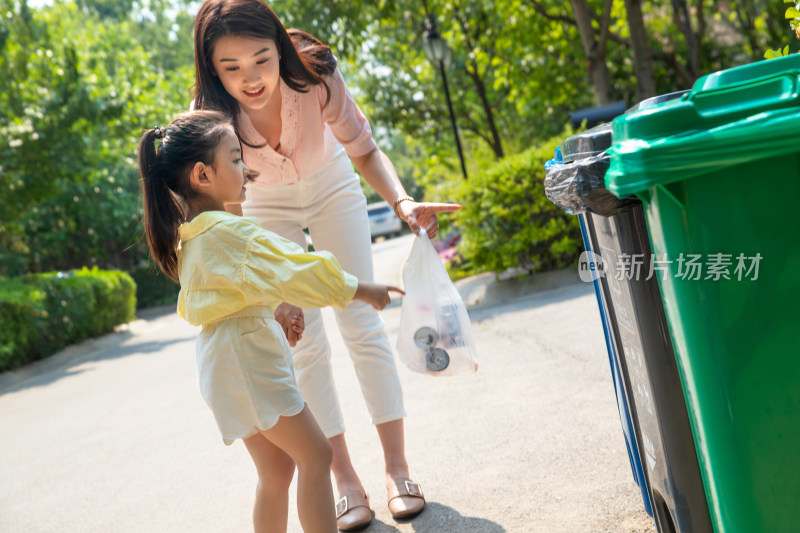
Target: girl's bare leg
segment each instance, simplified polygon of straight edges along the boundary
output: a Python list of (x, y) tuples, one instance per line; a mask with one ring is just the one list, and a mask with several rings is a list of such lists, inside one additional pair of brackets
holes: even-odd
[(256, 490), (256, 497), (253, 512), (254, 533), (285, 533), (287, 529), (288, 511), (288, 491), (294, 474), (295, 464), (291, 457), (264, 437), (261, 432), (242, 440), (255, 463), (259, 478)]
[(330, 472), (332, 461), (332, 448), (307, 406), (300, 414), (290, 417), (280, 417), (278, 423), (270, 429), (260, 433), (269, 441), (290, 456), (297, 466), (298, 474), (298, 484), (297, 505), (301, 525), (305, 533), (333, 533), (337, 532), (333, 492), (330, 477)]

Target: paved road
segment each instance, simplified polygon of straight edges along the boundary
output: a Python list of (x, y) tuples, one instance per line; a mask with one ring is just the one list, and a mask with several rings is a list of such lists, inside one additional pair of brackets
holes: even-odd
[[(429, 499), (428, 510), (411, 522), (394, 522), (386, 509), (380, 447), (355, 383), (355, 376), (338, 333), (329, 328), (352, 456), (371, 497), (376, 519), (370, 533), (453, 532), (501, 533), (655, 532), (651, 518), (645, 514), (637, 487), (633, 483), (615, 403), (597, 308), (591, 286), (578, 282), (576, 272), (537, 275), (521, 284), (490, 284), (485, 277), (460, 284), (468, 302), (482, 304), (469, 311), (482, 360), (477, 375), (438, 379), (401, 369), (407, 408), (407, 449), (413, 477), (422, 484)], [(0, 532), (238, 532), (250, 530), (250, 511), (256, 475), (240, 441), (226, 449), (196, 388), (193, 345), (197, 330), (164, 309), (150, 312), (124, 330), (69, 349), (42, 363), (0, 377)], [(374, 244), (377, 279), (394, 284), (410, 247), (410, 236)], [(394, 343), (401, 309), (397, 302), (383, 312), (390, 338)], [(289, 532), (300, 532), (292, 497)], [(332, 312), (324, 313), (332, 325)]]

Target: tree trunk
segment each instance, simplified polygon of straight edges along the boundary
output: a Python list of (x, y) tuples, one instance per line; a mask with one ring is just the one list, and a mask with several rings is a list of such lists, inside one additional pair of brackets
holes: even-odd
[(700, 70), (701, 42), (705, 28), (705, 22), (703, 10), (702, 1), (698, 1), (696, 5), (696, 12), (698, 23), (697, 33), (693, 30), (691, 22), (691, 17), (686, 0), (672, 0), (675, 22), (683, 35), (687, 46), (688, 65), (688, 70), (693, 82), (700, 76)]
[(598, 106), (612, 103), (612, 90), (608, 68), (606, 62), (606, 46), (612, 0), (606, 0), (605, 11), (599, 34), (595, 30), (592, 25), (592, 12), (586, 0), (570, 0), (584, 51), (589, 80), (594, 89), (596, 102)]
[[(474, 59), (470, 61), (471, 65), (465, 65), (465, 70), (475, 86), (475, 90), (479, 97), (489, 131), (490, 139), (484, 134), (479, 134), (480, 139), (481, 138), (488, 143), (498, 160), (504, 156), (504, 152), (494, 116), (494, 109), (487, 96), (486, 84), (483, 76), (481, 74), (477, 63)], [(457, 19), (464, 36), (465, 42), (469, 49), (472, 50), (476, 47), (472, 39), (478, 37), (471, 34), (469, 26), (469, 22), (466, 18), (459, 16), (457, 11)]]
[(743, 6), (738, 3), (735, 6), (735, 11), (739, 24), (740, 33), (745, 36), (751, 49), (749, 54), (754, 58), (759, 58), (759, 48), (756, 37), (754, 18), (751, 15), (750, 6)]
[(493, 110), (487, 98), (484, 80), (480, 76), (477, 69), (477, 65), (473, 63), (473, 70), (467, 69), (467, 71), (474, 84), (482, 104), (491, 136), (491, 142), (488, 142), (494, 153), (497, 158), (501, 159), (504, 155), (502, 144), (496, 125), (493, 114)]
[(636, 100), (639, 102), (656, 95), (651, 48), (648, 42), (641, 5), (641, 0), (625, 0), (625, 4), (631, 40), (634, 68), (636, 79)]

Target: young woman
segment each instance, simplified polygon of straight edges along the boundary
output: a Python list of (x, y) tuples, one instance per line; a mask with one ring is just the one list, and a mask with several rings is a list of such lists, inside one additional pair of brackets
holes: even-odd
[[(348, 91), (329, 48), (303, 32), (293, 31), (291, 37), (272, 10), (261, 0), (206, 0), (198, 13), (195, 26), (196, 78), (194, 108), (222, 110), (231, 116), (249, 165), (260, 173), (249, 189), (242, 213), (258, 218), (264, 227), (304, 246), (303, 228), (308, 228), (315, 249), (331, 251), (348, 271), (367, 281), (373, 278), (370, 236), (365, 198), (352, 165), (416, 233), (424, 226), (432, 238), (438, 231), (437, 213), (460, 209), (454, 204), (417, 203), (406, 194), (389, 159), (375, 146), (370, 126)], [(419, 485), (410, 479), (404, 448), (403, 419), (405, 412), (395, 361), (380, 317), (370, 306), (354, 303), (334, 312), (354, 365), (363, 395), (382, 444), (386, 466), (385, 475), (389, 509), (394, 517), (410, 517), (422, 511), (425, 501)], [(305, 310), (306, 330), (294, 353), (299, 386), (333, 448), (333, 470), (340, 496), (337, 509), (339, 529), (352, 530), (368, 524), (371, 518), (367, 496), (349, 458), (344, 435), (345, 428), (333, 382), (329, 347), (318, 310)]]

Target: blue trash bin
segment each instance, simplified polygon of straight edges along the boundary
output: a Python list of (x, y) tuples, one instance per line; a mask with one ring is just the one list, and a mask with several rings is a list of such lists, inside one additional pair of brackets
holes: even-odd
[[(652, 517), (653, 513), (646, 479), (643, 470), (642, 462), (630, 407), (620, 367), (614, 336), (614, 329), (609, 322), (609, 314), (605, 306), (601, 284), (597, 277), (593, 283), (600, 313), (616, 400), (629, 460), (634, 480), (640, 489), (645, 510)], [(585, 216), (579, 214), (579, 219), (582, 237), (586, 251), (592, 252), (591, 243), (586, 227)], [(594, 267), (593, 263), (590, 268)]]
[[(615, 382), (621, 419), (625, 419), (620, 399), (626, 400), (629, 420), (623, 420), (623, 429), (630, 422), (632, 437), (626, 436), (634, 476), (643, 492), (645, 507), (654, 519), (658, 532), (709, 533), (713, 531), (687, 408), (656, 277), (645, 271), (639, 276), (620, 275), (619, 258), (639, 257), (643, 266), (652, 264), (652, 253), (642, 205), (638, 199), (617, 200), (605, 187), (603, 178), (608, 167), (608, 157), (604, 152), (611, 144), (611, 124), (604, 124), (565, 140), (560, 149), (563, 165), (548, 169), (547, 195), (558, 205), (579, 216), (586, 250), (598, 267), (593, 279), (606, 338), (606, 342)], [(646, 100), (629, 111), (642, 109), (680, 96), (681, 92)], [(576, 178), (555, 175), (558, 171), (575, 173)]]

